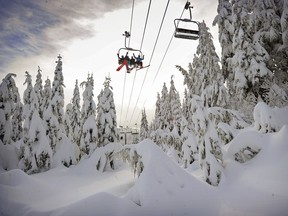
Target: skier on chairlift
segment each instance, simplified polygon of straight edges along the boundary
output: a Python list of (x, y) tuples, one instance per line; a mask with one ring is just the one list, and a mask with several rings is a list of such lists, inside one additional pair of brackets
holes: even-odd
[(120, 65), (124, 62), (125, 58), (124, 55), (123, 56), (122, 54), (120, 58), (119, 53), (117, 53), (118, 59), (118, 64)]
[(136, 60), (136, 64), (141, 68), (139, 69), (143, 68), (143, 62), (142, 62), (144, 59), (144, 54), (142, 59), (140, 55), (140, 54), (136, 57), (134, 53), (133, 54), (133, 55)]

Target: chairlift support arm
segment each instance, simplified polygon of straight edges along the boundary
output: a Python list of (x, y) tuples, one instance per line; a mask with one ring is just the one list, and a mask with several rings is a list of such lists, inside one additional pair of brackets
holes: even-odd
[(190, 6), (190, 2), (187, 1), (185, 5), (185, 9), (188, 10), (189, 10), (190, 20), (192, 20), (192, 13), (191, 8), (193, 8), (193, 6)]

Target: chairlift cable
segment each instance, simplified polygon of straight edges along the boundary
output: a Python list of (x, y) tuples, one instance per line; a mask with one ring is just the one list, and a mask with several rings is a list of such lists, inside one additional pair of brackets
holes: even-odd
[(122, 100), (121, 104), (120, 119), (120, 126), (121, 124), (122, 118), (123, 104), (125, 91), (126, 81), (126, 74), (125, 72), (124, 81), (124, 85), (122, 93)]
[[(151, 5), (151, 0), (149, 2), (149, 3), (147, 12), (146, 17), (143, 33), (140, 47), (140, 52), (142, 49), (143, 43), (145, 35), (148, 19), (150, 11)], [(136, 78), (137, 74), (135, 71), (133, 81), (132, 88), (130, 92), (129, 102), (128, 105), (125, 118), (125, 123), (127, 118), (127, 117), (130, 106), (131, 101), (134, 88)], [(125, 75), (126, 77), (126, 72)]]
[[(175, 29), (174, 31), (169, 42), (164, 54), (159, 66), (153, 80), (152, 85), (153, 87), (155, 82), (155, 81), (158, 75), (163, 63), (171, 44), (174, 37)], [(143, 104), (141, 109), (143, 109), (148, 98), (148, 96), (147, 96)], [(185, 10), (185, 7), (184, 7), (181, 14), (180, 19), (181, 19)], [(137, 118), (136, 121), (137, 122), (140, 116), (141, 112), (140, 111)], [(177, 26), (178, 28), (178, 24), (179, 24), (178, 22)], [(187, 1), (188, 3), (188, 0)]]
[(149, 2), (149, 4), (146, 17), (144, 29), (141, 42), (140, 49), (141, 51), (142, 49), (142, 47), (145, 35), (146, 31), (147, 24), (150, 11), (151, 5), (151, 0)]
[[(156, 79), (158, 75), (163, 63), (169, 49), (171, 44), (174, 37), (175, 29), (174, 31), (169, 42), (164, 54), (164, 55), (158, 68), (153, 80), (152, 85), (153, 86)], [(185, 8), (183, 8), (183, 10), (180, 17), (181, 19), (185, 10)], [(177, 25), (178, 27), (179, 22)]]
[[(133, 19), (134, 11), (134, 0), (132, 2), (132, 9), (131, 13), (130, 26), (129, 32), (131, 36), (132, 30)], [(131, 37), (130, 35), (128, 42), (128, 46), (130, 49), (130, 43)]]
[[(125, 74), (124, 81), (124, 85), (122, 95), (121, 109), (120, 114), (120, 125), (121, 123), (122, 117), (123, 105), (124, 101), (124, 97), (126, 85), (126, 72)], [(130, 22), (130, 26), (129, 31), (131, 35), (132, 27), (133, 20), (134, 8), (134, 1), (136, 0), (133, 0), (132, 3), (132, 8)], [(130, 47), (130, 41), (131, 37), (130, 35), (128, 42), (128, 47)], [(127, 119), (125, 119), (124, 124), (126, 120)]]
[[(166, 6), (163, 16), (158, 32), (157, 36), (152, 52), (148, 65), (150, 65), (153, 58), (154, 53), (157, 45), (160, 34), (166, 14), (170, 1), (171, 0), (168, 0)], [(136, 107), (138, 103), (140, 96), (142, 92), (143, 88), (147, 75), (147, 74), (149, 70), (149, 66), (146, 70), (146, 72), (141, 86), (140, 91), (138, 95), (137, 100), (132, 113), (129, 124), (130, 124), (133, 116), (135, 112)]]

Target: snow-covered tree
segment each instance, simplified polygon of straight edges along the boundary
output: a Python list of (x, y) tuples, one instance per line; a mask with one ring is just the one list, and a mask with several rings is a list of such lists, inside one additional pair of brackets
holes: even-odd
[(169, 124), (168, 129), (169, 127), (170, 131), (175, 130), (175, 133), (181, 134), (181, 126), (182, 112), (181, 105), (180, 96), (178, 92), (175, 87), (173, 77), (172, 75), (170, 83), (170, 87), (168, 95), (169, 107), (170, 105), (169, 113), (170, 115), (169, 120)]
[(71, 103), (72, 103), (71, 118), (71, 127), (72, 131), (71, 132), (72, 134), (71, 141), (76, 144), (80, 147), (80, 123), (81, 119), (80, 104), (80, 96), (78, 84), (78, 80), (76, 80), (75, 87), (73, 93), (73, 97)]
[(19, 167), (28, 173), (34, 173), (42, 171), (49, 169), (51, 165), (52, 155), (52, 150), (50, 146), (47, 138), (45, 129), (43, 128), (42, 119), (40, 118), (38, 110), (39, 110), (38, 98), (33, 88), (31, 75), (26, 71), (26, 79), (24, 85), (27, 84), (27, 88), (24, 92), (23, 101), (24, 99), (23, 114), (24, 122), (23, 139), (21, 143), (20, 152), (20, 158)]
[[(62, 133), (65, 133), (64, 124), (64, 109), (63, 111), (64, 103), (64, 81), (62, 71), (62, 62), (61, 60), (62, 58), (59, 54), (58, 59), (58, 61), (56, 61), (57, 65), (54, 74), (54, 79), (52, 85), (51, 97), (46, 108), (45, 109), (43, 115), (43, 117), (46, 123), (46, 128), (47, 132), (46, 132), (49, 138), (49, 142), (52, 149), (55, 154), (56, 150), (56, 146), (61, 142), (62, 137)], [(48, 93), (48, 91), (46, 93), (46, 84), (48, 85), (48, 83), (46, 83), (45, 85), (44, 94)], [(47, 85), (47, 91), (49, 88)]]
[(97, 134), (96, 113), (96, 105), (93, 98), (94, 97), (93, 90), (94, 86), (93, 77), (89, 75), (88, 76), (87, 81), (81, 83), (80, 86), (85, 86), (85, 88), (83, 94), (83, 102), (81, 112), (81, 130), (80, 145), (81, 155), (83, 156), (84, 154), (89, 155), (96, 149), (97, 145)]
[(232, 6), (230, 1), (228, 0), (218, 0), (218, 6), (217, 11), (218, 13), (213, 22), (213, 25), (218, 25), (219, 39), (220, 45), (221, 43), (222, 55), (221, 60), (222, 66), (222, 70), (224, 77), (224, 79), (226, 79), (230, 76), (232, 72), (231, 63), (231, 59), (233, 55), (232, 43), (233, 41), (233, 35), (232, 14)]
[(148, 133), (149, 131), (147, 118), (145, 110), (146, 109), (142, 110), (141, 124), (140, 127), (140, 141), (144, 140), (144, 139), (148, 138), (149, 134)]
[(200, 33), (199, 44), (197, 47), (197, 54), (198, 55), (194, 56), (193, 63), (189, 65), (188, 72), (179, 66), (176, 66), (182, 73), (184, 76), (184, 84), (187, 84), (189, 91), (190, 96), (194, 94), (201, 96), (206, 106), (210, 107), (215, 106), (220, 106), (225, 107), (227, 103), (228, 95), (225, 88), (224, 83), (224, 78), (219, 65), (220, 60), (215, 50), (211, 33), (207, 30), (209, 30), (204, 21), (200, 25)]
[(262, 45), (261, 45), (259, 40), (261, 36), (258, 34), (253, 37), (254, 33), (253, 27), (251, 24), (251, 8), (249, 7), (248, 0), (243, 0), (237, 1), (233, 4), (233, 24), (234, 30), (233, 45), (234, 53), (232, 64), (233, 62), (234, 74), (233, 80), (234, 96), (240, 103), (238, 103), (238, 108), (242, 108), (242, 111), (246, 113), (247, 116), (251, 117), (252, 110), (247, 110), (246, 107), (240, 106), (247, 97), (247, 95), (254, 96), (256, 101), (264, 99), (263, 92), (260, 91), (260, 88), (264, 80), (268, 79), (272, 79), (272, 73), (267, 67), (266, 63), (269, 59), (269, 55)]
[(187, 121), (188, 121), (190, 113), (190, 105), (188, 92), (186, 87), (185, 89), (184, 92), (184, 98), (182, 104), (182, 112), (183, 116), (186, 120)]
[(72, 110), (72, 105), (73, 104), (69, 103), (66, 105), (66, 109), (64, 117), (64, 123), (65, 133), (68, 139), (72, 141), (72, 135), (73, 137), (72, 128), (71, 122)]
[(182, 116), (182, 112), (180, 98), (179, 94), (175, 87), (173, 77), (172, 75), (170, 83), (170, 87), (167, 99), (168, 104), (167, 111), (168, 115), (167, 122), (168, 123), (167, 132), (165, 140), (165, 143), (174, 148), (172, 148), (175, 155), (180, 155), (179, 151), (181, 150), (182, 143), (180, 137), (182, 133), (181, 128)]
[(253, 28), (254, 33), (257, 33), (264, 37), (258, 38), (262, 41), (260, 42), (265, 46), (266, 50), (268, 46), (268, 43), (263, 44), (265, 41), (273, 44), (274, 43), (279, 43), (281, 28), (279, 15), (277, 13), (277, 8), (274, 2), (274, 0), (263, 0), (259, 1), (254, 1), (253, 4), (253, 12), (251, 15), (251, 20)]
[(253, 12), (251, 15), (251, 20), (254, 30), (253, 41), (256, 46), (257, 50), (264, 49), (268, 53), (269, 53), (268, 57), (264, 59), (265, 63), (269, 69), (273, 74), (269, 79), (263, 77), (259, 91), (262, 99), (268, 104), (272, 106), (282, 106), (288, 103), (288, 94), (283, 94), (286, 88), (285, 83), (283, 86), (283, 81), (288, 83), (288, 76), (287, 69), (288, 65), (287, 60), (287, 53), (284, 48), (284, 40), (282, 44), (281, 31), (281, 26), (280, 15), (275, 1), (268, 0), (266, 1), (255, 1), (253, 7)]
[(283, 3), (283, 11), (281, 17), (281, 25), (282, 35), (282, 39), (284, 47), (288, 48), (288, 0), (284, 0)]
[(196, 96), (192, 99), (193, 121), (197, 144), (199, 148), (199, 163), (202, 170), (204, 174), (205, 180), (208, 183), (215, 186), (219, 184), (221, 178), (222, 170), (222, 154), (218, 137), (217, 132), (213, 124), (210, 120), (207, 111), (207, 107), (206, 109), (203, 105), (204, 102), (198, 97)]
[(112, 88), (110, 85), (111, 79), (112, 78), (106, 77), (105, 79), (104, 86), (104, 90), (102, 90), (98, 97), (97, 114), (97, 121), (98, 139), (97, 146), (99, 147), (104, 146), (111, 142), (116, 142), (118, 139), (118, 134), (116, 118), (116, 112), (113, 95)]
[(38, 72), (36, 77), (36, 81), (34, 87), (35, 94), (36, 94), (39, 106), (39, 114), (42, 119), (43, 117), (43, 109), (40, 109), (44, 106), (42, 105), (43, 103), (43, 90), (42, 79), (42, 75), (41, 73), (42, 71), (38, 65)]
[(45, 81), (45, 84), (43, 89), (43, 93), (42, 104), (40, 108), (41, 112), (43, 113), (45, 109), (47, 109), (51, 98), (52, 92), (51, 86), (51, 82), (49, 78), (48, 77)]
[[(117, 120), (116, 112), (113, 95), (112, 88), (110, 84), (111, 80), (110, 76), (109, 78), (105, 77), (104, 88), (98, 96), (97, 113), (97, 130), (98, 134), (97, 145), (98, 147), (96, 151), (102, 151), (99, 149), (109, 149), (114, 143), (118, 141), (118, 136), (119, 138), (118, 132), (116, 118)], [(98, 167), (102, 166), (106, 169), (114, 169), (115, 159), (114, 151), (117, 150), (112, 148), (106, 153), (102, 157), (105, 161), (100, 162)]]
[(160, 129), (168, 129), (169, 123), (168, 124), (169, 112), (169, 107), (168, 94), (168, 90), (165, 82), (164, 82), (161, 93), (160, 102), (160, 114), (159, 119), (160, 125)]
[(160, 94), (161, 93), (157, 92), (157, 99), (155, 105), (155, 111), (153, 120), (150, 127), (151, 128), (150, 131), (157, 130), (159, 127), (160, 129), (160, 122), (161, 106), (160, 108), (161, 104)]
[(57, 63), (56, 68), (54, 74), (54, 79), (52, 83), (52, 90), (51, 101), (49, 105), (52, 107), (53, 114), (57, 119), (58, 120), (61, 131), (62, 132), (64, 132), (65, 131), (63, 123), (64, 119), (64, 87), (65, 87), (64, 83), (64, 79), (62, 69), (62, 58), (59, 54), (58, 59), (59, 60), (55, 62)]
[(15, 81), (13, 77), (17, 76), (14, 74), (7, 74), (0, 85), (0, 139), (4, 145), (9, 144), (18, 140), (22, 137), (22, 104), (20, 100), (18, 89), (16, 86)]
[[(49, 142), (54, 154), (53, 157), (53, 162), (55, 166), (62, 164), (66, 166), (69, 166), (76, 163), (79, 156), (79, 150), (78, 146), (70, 141), (65, 134), (64, 119), (64, 91), (63, 86), (64, 88), (64, 83), (62, 69), (62, 58), (59, 54), (54, 76), (54, 78), (52, 86), (51, 97), (49, 101), (47, 106), (44, 111), (43, 115), (45, 122), (46, 133), (49, 139)], [(49, 92), (49, 84), (47, 81), (47, 89), (45, 84), (44, 90), (44, 95)]]

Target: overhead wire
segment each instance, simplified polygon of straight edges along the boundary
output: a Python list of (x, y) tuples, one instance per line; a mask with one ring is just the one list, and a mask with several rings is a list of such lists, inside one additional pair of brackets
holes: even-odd
[[(150, 0), (149, 3), (147, 12), (146, 17), (144, 28), (143, 32), (142, 37), (140, 48), (140, 52), (142, 49), (143, 43), (146, 31), (147, 23), (148, 23), (148, 19), (150, 12), (151, 4), (152, 0)], [(128, 115), (128, 113), (130, 106), (131, 101), (134, 88), (135, 84), (135, 82), (137, 74), (137, 69), (136, 72), (135, 71), (132, 85), (132, 88), (130, 92), (129, 102), (128, 105), (126, 113), (125, 119), (125, 123)], [(126, 77), (126, 74), (125, 75)]]
[[(153, 86), (157, 77), (159, 73), (161, 68), (164, 61), (164, 59), (165, 59), (171, 44), (174, 37), (175, 31), (176, 31), (175, 29), (171, 37), (167, 47), (164, 54), (159, 66), (155, 75), (151, 86)], [(148, 96), (147, 96), (143, 104), (141, 109), (143, 109), (148, 98)], [(185, 7), (184, 7), (180, 16), (180, 20), (181, 19), (185, 10)], [(137, 122), (140, 116), (141, 112), (140, 111), (137, 117), (136, 122)], [(178, 28), (179, 23), (178, 21), (176, 28), (177, 26)]]
[(128, 46), (130, 49), (130, 43), (132, 31), (132, 27), (134, 12), (134, 4), (135, 0), (133, 0), (132, 3), (132, 9), (131, 13), (130, 26), (129, 30), (130, 36), (128, 42)]
[(149, 3), (147, 12), (146, 17), (144, 28), (141, 42), (140, 49), (141, 51), (142, 49), (143, 43), (146, 31), (147, 24), (150, 11), (151, 6), (151, 2), (153, 1), (150, 0)]
[[(133, 0), (132, 3), (132, 8), (131, 12), (130, 25), (129, 31), (130, 35), (128, 42), (128, 47), (130, 47), (131, 34), (133, 21), (134, 9), (134, 1), (136, 0)], [(125, 72), (124, 81), (124, 85), (122, 95), (121, 109), (120, 112), (120, 125), (121, 123), (122, 117), (123, 105), (125, 92), (126, 84), (126, 74)], [(124, 122), (124, 124), (126, 120), (125, 118)]]
[[(155, 50), (157, 45), (161, 30), (162, 30), (163, 23), (166, 16), (167, 11), (170, 1), (171, 0), (168, 0), (166, 6), (162, 19), (158, 32), (155, 43), (154, 44), (154, 45), (150, 59), (148, 65), (150, 65), (154, 55)], [(137, 105), (139, 101), (140, 96), (142, 92), (143, 88), (147, 75), (147, 74), (149, 70), (149, 66), (146, 70), (146, 72), (141, 86), (140, 91), (138, 95), (136, 103), (131, 116), (129, 123), (130, 124), (135, 112)]]

